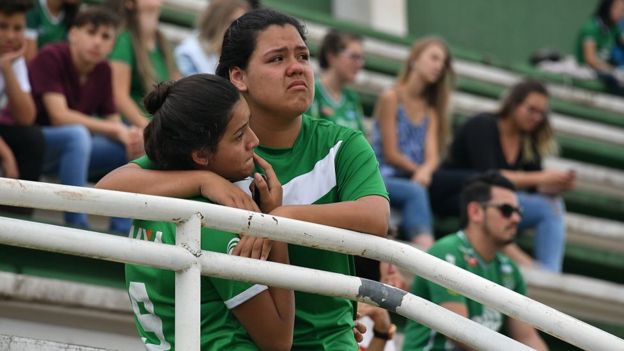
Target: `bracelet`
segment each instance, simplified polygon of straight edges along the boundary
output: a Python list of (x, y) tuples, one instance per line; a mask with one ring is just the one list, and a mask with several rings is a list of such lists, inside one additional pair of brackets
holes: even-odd
[(383, 333), (378, 331), (373, 328), (374, 339), (375, 338), (381, 339), (387, 341), (392, 339), (392, 338), (388, 332)]

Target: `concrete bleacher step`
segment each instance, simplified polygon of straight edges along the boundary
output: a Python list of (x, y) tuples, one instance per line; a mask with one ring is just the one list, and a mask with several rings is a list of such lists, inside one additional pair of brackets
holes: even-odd
[(26, 351), (35, 350), (58, 351), (104, 351), (108, 349), (96, 348), (66, 343), (62, 343), (36, 338), (28, 338), (11, 335), (4, 335), (0, 334), (0, 350), (9, 351)]
[(623, 171), (581, 162), (555, 157), (549, 157), (544, 160), (544, 168), (551, 168), (563, 170), (574, 170), (577, 175), (577, 188), (599, 194), (612, 196), (618, 198), (624, 198), (624, 173)]
[(114, 289), (100, 286), (12, 273), (0, 272), (0, 350), (82, 350), (86, 351), (105, 350), (131, 351), (145, 349), (135, 330), (132, 311), (127, 292), (121, 289)]
[[(522, 267), (522, 274), (526, 281), (529, 297), (563, 312), (584, 320), (614, 325), (621, 327), (624, 325), (624, 285), (572, 274), (560, 274)], [(408, 286), (412, 286), (414, 275), (401, 270), (407, 281)]]
[[(75, 282), (12, 273), (0, 272), (0, 294), (4, 302), (0, 303), (7, 308), (0, 308), (0, 334), (6, 334), (1, 321), (5, 319), (19, 319), (21, 315), (31, 324), (45, 324), (50, 315), (62, 311), (64, 315), (82, 322), (83, 335), (75, 331), (70, 335), (58, 334), (57, 330), (19, 331), (9, 334), (33, 338), (44, 338), (61, 342), (74, 342), (93, 347), (112, 347), (113, 340), (117, 349), (126, 350), (139, 349), (140, 341), (135, 335), (130, 304), (125, 290)], [(621, 317), (624, 310), (624, 286), (589, 278), (565, 274), (556, 274), (532, 270), (522, 270), (528, 285), (529, 296), (556, 309), (582, 319), (620, 327), (624, 326), (624, 321)], [(101, 338), (93, 338), (91, 334), (94, 327), (103, 335), (107, 336), (110, 341), (103, 345)], [(98, 320), (97, 327), (91, 324), (94, 320)], [(414, 276), (406, 275), (410, 283)], [(69, 322), (59, 321), (59, 326)], [(13, 321), (17, 326), (20, 321)]]
[(569, 274), (555, 274), (543, 271), (523, 268), (522, 273), (528, 285), (528, 295), (540, 302), (558, 309), (565, 308), (565, 312), (583, 319), (621, 325), (624, 325), (624, 286), (587, 277)]
[(567, 242), (612, 252), (624, 254), (624, 224), (620, 222), (600, 219), (573, 213), (569, 213), (566, 218), (567, 238)]

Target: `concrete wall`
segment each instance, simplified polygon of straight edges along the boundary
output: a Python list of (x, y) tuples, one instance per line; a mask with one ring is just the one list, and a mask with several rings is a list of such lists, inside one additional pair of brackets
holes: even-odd
[(414, 36), (433, 34), (441, 35), (454, 47), (466, 49), (490, 56), (506, 63), (526, 62), (531, 53), (537, 48), (548, 47), (556, 48), (565, 53), (571, 53), (578, 28), (591, 16), (599, 0), (468, 0), (407, 0), (409, 33)]

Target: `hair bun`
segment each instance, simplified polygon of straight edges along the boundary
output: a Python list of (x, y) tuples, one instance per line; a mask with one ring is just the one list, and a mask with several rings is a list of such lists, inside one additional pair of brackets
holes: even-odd
[(167, 81), (165, 82), (161, 82), (155, 85), (153, 90), (147, 95), (143, 98), (143, 103), (147, 112), (153, 115), (159, 110), (164, 103), (166, 99), (169, 95), (174, 85), (174, 81)]

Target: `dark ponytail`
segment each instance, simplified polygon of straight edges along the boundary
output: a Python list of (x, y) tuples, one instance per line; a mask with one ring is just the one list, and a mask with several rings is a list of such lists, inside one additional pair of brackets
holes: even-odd
[(159, 83), (143, 100), (146, 110), (153, 115), (152, 120), (145, 129), (144, 134), (145, 147), (146, 153), (159, 169), (172, 170), (184, 170), (195, 169), (196, 165), (192, 159), (192, 152), (198, 150), (215, 152), (222, 136), (230, 119), (233, 108), (240, 99), (239, 91), (229, 81), (213, 75), (205, 74), (197, 74), (175, 81)]

